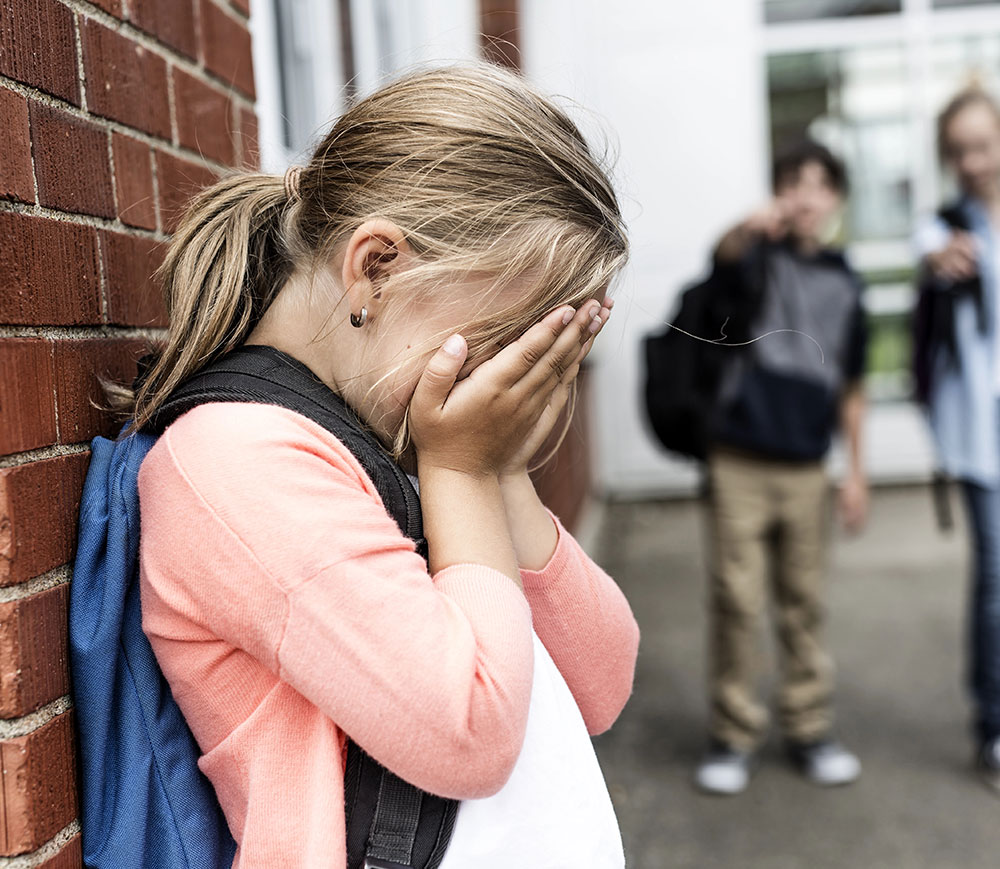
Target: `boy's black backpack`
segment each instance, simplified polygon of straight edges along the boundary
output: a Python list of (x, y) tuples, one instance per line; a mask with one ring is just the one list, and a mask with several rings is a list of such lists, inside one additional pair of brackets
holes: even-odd
[(667, 450), (690, 458), (705, 460), (710, 443), (723, 369), (736, 351), (733, 345), (746, 340), (749, 324), (762, 296), (763, 254), (763, 248), (739, 265), (716, 263), (708, 278), (682, 292), (678, 313), (664, 330), (646, 337), (644, 341), (645, 380), (644, 391), (646, 413), (656, 438)]
[[(179, 388), (159, 412), (148, 430), (126, 434), (116, 442), (95, 438), (80, 514), (80, 532), (70, 600), (70, 658), (77, 718), (83, 801), (81, 819), (85, 864), (96, 869), (229, 869), (236, 849), (210, 784), (196, 767), (200, 752), (177, 707), (142, 629), (138, 582), (139, 505), (136, 484), (140, 463), (164, 428), (188, 410), (203, 403), (223, 401), (256, 402), (281, 406), (302, 414), (336, 435), (353, 453), (373, 481), (388, 512), (426, 558), (418, 495), (406, 476), (344, 403), (301, 363), (271, 347), (247, 345), (208, 366)], [(454, 826), (458, 803), (425, 793), (401, 780), (349, 741), (345, 785), (348, 869), (434, 869), (441, 863)]]

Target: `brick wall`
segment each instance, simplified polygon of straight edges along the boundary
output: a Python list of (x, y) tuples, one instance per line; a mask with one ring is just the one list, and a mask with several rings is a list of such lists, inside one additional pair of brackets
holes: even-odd
[(113, 422), (93, 404), (101, 400), (97, 376), (130, 380), (136, 359), (165, 323), (162, 303), (150, 279), (181, 204), (196, 186), (211, 181), (225, 166), (257, 164), (247, 0), (0, 0), (0, 768), (0, 864), (65, 869), (81, 865), (66, 652), (66, 608), (77, 511), (92, 436), (114, 432)]

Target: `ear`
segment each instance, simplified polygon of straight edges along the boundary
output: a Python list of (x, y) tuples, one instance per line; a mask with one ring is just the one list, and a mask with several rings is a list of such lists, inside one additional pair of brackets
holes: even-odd
[(374, 218), (364, 222), (354, 232), (346, 245), (341, 271), (342, 282), (349, 299), (351, 312), (358, 315), (364, 306), (370, 315), (374, 314), (381, 294), (380, 287), (392, 271), (397, 269), (413, 254), (402, 231), (397, 225), (386, 219)]

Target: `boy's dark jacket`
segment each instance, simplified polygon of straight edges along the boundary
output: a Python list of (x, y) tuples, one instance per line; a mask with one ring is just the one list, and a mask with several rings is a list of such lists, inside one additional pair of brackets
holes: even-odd
[[(648, 419), (657, 439), (668, 451), (704, 461), (711, 445), (721, 439), (728, 443), (777, 458), (801, 460), (818, 458), (826, 451), (836, 418), (824, 419), (821, 429), (808, 443), (774, 444), (736, 443), (732, 425), (724, 427), (718, 395), (724, 371), (755, 336), (750, 333), (763, 304), (767, 278), (767, 259), (779, 245), (761, 242), (751, 247), (743, 259), (733, 262), (714, 261), (709, 277), (684, 291), (677, 315), (664, 330), (646, 338), (644, 347), (646, 368), (645, 401)], [(858, 282), (842, 252), (828, 248), (817, 254), (817, 260), (850, 274)], [(758, 383), (763, 392), (783, 384)], [(748, 406), (754, 403), (754, 395), (740, 396)], [(794, 395), (788, 400), (794, 405), (801, 398)], [(863, 352), (863, 346), (851, 352)], [(774, 423), (781, 430), (780, 419)]]

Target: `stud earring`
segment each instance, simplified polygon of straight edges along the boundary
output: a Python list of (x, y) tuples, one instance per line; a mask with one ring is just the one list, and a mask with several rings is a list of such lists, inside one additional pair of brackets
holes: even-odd
[(366, 307), (362, 307), (360, 314), (356, 315), (352, 312), (350, 315), (350, 322), (353, 327), (357, 328), (361, 328), (366, 322), (368, 314)]

